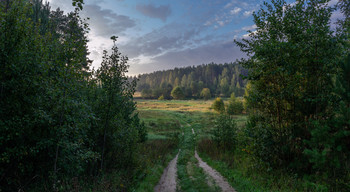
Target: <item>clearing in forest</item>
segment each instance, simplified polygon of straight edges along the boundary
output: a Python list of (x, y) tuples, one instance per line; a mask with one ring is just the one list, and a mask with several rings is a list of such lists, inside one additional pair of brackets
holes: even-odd
[(208, 136), (212, 127), (212, 119), (215, 117), (209, 108), (212, 101), (166, 101), (144, 100), (139, 100), (137, 104), (140, 117), (144, 120), (149, 131), (148, 139), (159, 138), (168, 139), (179, 138), (179, 143), (178, 145), (179, 151), (162, 172), (162, 175), (155, 184), (154, 191), (235, 191), (224, 178), (219, 173), (209, 166), (200, 158), (195, 150), (197, 139)]

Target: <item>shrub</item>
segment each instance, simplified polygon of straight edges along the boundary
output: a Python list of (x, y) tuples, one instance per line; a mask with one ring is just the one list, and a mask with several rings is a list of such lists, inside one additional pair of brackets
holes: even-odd
[(203, 89), (200, 94), (201, 98), (204, 98), (202, 99), (207, 100), (211, 98), (211, 94), (210, 89), (207, 88), (203, 88)]
[(227, 108), (227, 112), (229, 115), (240, 114), (242, 113), (244, 108), (243, 106), (243, 102), (235, 98), (234, 92), (233, 94), (232, 92), (228, 107)]
[(235, 121), (231, 116), (225, 115), (219, 115), (215, 120), (215, 128), (213, 132), (213, 140), (220, 149), (228, 150), (230, 151), (234, 151), (236, 143), (236, 138), (237, 126)]
[(164, 100), (164, 96), (162, 95), (157, 99), (160, 100)]
[(182, 89), (181, 88), (177, 86), (177, 87), (174, 88), (171, 92), (171, 96), (175, 99), (183, 99), (185, 96)]
[(212, 105), (212, 109), (213, 109), (219, 113), (223, 113), (225, 110), (225, 106), (223, 101), (219, 96), (218, 99), (217, 97)]
[(229, 103), (228, 107), (227, 108), (227, 113), (231, 115), (240, 114), (243, 112), (244, 106), (243, 108), (243, 103), (241, 101), (237, 101), (233, 103)]

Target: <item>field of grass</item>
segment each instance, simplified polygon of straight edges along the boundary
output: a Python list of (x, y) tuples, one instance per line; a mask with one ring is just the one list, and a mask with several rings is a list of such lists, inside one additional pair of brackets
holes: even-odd
[[(202, 134), (207, 134), (212, 127), (211, 122), (213, 116), (210, 107), (212, 101), (202, 101), (186, 100), (182, 101), (176, 100), (169, 101), (147, 100), (137, 100), (137, 108), (140, 118), (144, 121), (148, 131), (148, 140), (160, 139), (165, 141), (170, 140), (179, 139), (178, 145), (182, 152), (179, 154), (177, 166), (178, 170), (178, 184), (182, 191), (217, 191), (215, 185), (213, 184), (209, 186), (207, 183), (208, 179), (199, 166), (197, 161), (194, 157), (195, 140), (195, 135), (192, 134), (192, 128), (196, 129)], [(155, 173), (144, 178), (137, 191), (143, 189), (143, 191), (152, 191), (161, 175), (162, 171), (166, 166), (155, 165), (151, 170)], [(173, 156), (174, 157), (176, 153), (172, 152)], [(172, 158), (168, 158), (168, 163)]]
[[(198, 161), (194, 157), (194, 150), (196, 147), (203, 160), (223, 175), (234, 188), (238, 191), (259, 191), (263, 192), (268, 191), (319, 191), (315, 188), (309, 185), (305, 182), (293, 176), (286, 173), (276, 171), (266, 172), (262, 172), (257, 168), (253, 166), (252, 159), (246, 151), (237, 151), (228, 153), (219, 151), (211, 140), (211, 132), (215, 126), (214, 121), (216, 114), (210, 107), (214, 100), (203, 101), (199, 100), (166, 100), (162, 101), (137, 99), (137, 109), (141, 119), (144, 121), (148, 131), (148, 142), (158, 141), (154, 148), (167, 142), (172, 141), (177, 147), (164, 148), (163, 155), (158, 162), (151, 164), (152, 166), (147, 169), (148, 173), (140, 180), (141, 182), (137, 191), (152, 191), (160, 178), (163, 170), (181, 148), (177, 165), (178, 171), (178, 185), (181, 191), (218, 191), (218, 189), (206, 175), (198, 165)], [(235, 118), (239, 131), (246, 123), (247, 119), (247, 115), (236, 115)], [(145, 150), (151, 151), (156, 149), (149, 148)], [(192, 127), (196, 133), (192, 134)]]
[(213, 101), (211, 100), (206, 101), (202, 100), (147, 100), (137, 99), (137, 106), (138, 110), (164, 110), (168, 111), (187, 112), (210, 112), (214, 110), (209, 109)]
[[(165, 142), (169, 140), (179, 140), (178, 147), (182, 151), (179, 155), (177, 167), (178, 169), (178, 184), (182, 191), (218, 191), (218, 187), (214, 183), (211, 178), (208, 177), (198, 165), (198, 161), (194, 157), (194, 151), (197, 141), (203, 138), (211, 138), (211, 131), (214, 127), (213, 121), (216, 114), (210, 107), (214, 100), (202, 101), (204, 100), (166, 100), (162, 101), (154, 100), (145, 100), (137, 99), (137, 110), (142, 121), (144, 121), (148, 131), (148, 141), (157, 140)], [(143, 191), (152, 191), (157, 182), (161, 176), (162, 170), (166, 167), (166, 163), (161, 165), (155, 165), (149, 169), (152, 173), (145, 177), (136, 191), (143, 189)], [(241, 125), (245, 124), (246, 116), (242, 115), (237, 115), (237, 122)], [(175, 156), (177, 150), (170, 149), (174, 151), (167, 153)], [(172, 159), (170, 156), (164, 161), (168, 162)], [(195, 134), (191, 133), (194, 128)]]
[[(148, 139), (157, 138), (162, 138), (164, 139), (180, 133), (178, 127), (181, 126), (181, 114), (185, 114), (191, 117), (188, 121), (194, 129), (198, 130), (198, 138), (206, 137), (210, 137), (210, 132), (214, 126), (213, 121), (215, 117), (216, 112), (210, 108), (213, 102), (213, 100), (164, 100), (161, 101), (157, 100), (149, 100), (137, 99), (137, 109), (139, 113), (141, 119), (144, 121), (148, 131)], [(238, 126), (244, 126), (247, 118), (247, 115), (237, 115), (233, 117), (236, 118)]]
[(304, 179), (298, 178), (297, 175), (289, 174), (282, 170), (267, 170), (259, 169), (254, 162), (253, 158), (250, 156), (248, 151), (244, 151), (226, 152), (218, 149), (212, 141), (208, 140), (202, 140), (197, 143), (197, 149), (203, 160), (207, 162), (212, 167), (222, 174), (235, 189), (240, 192), (277, 192), (281, 191), (286, 192), (311, 191), (317, 191), (324, 192), (329, 191), (316, 183), (312, 183)]

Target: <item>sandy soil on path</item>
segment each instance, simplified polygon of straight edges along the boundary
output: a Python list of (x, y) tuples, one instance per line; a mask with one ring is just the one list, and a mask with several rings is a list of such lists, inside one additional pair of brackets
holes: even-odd
[(222, 175), (212, 168), (206, 163), (198, 156), (197, 151), (195, 151), (195, 156), (199, 163), (199, 166), (210, 176), (215, 180), (216, 185), (220, 187), (221, 188), (223, 192), (236, 192), (224, 178)]
[(155, 192), (175, 192), (176, 190), (176, 186), (177, 170), (176, 166), (179, 153), (178, 153), (174, 159), (172, 160), (164, 171), (158, 184), (154, 189)]

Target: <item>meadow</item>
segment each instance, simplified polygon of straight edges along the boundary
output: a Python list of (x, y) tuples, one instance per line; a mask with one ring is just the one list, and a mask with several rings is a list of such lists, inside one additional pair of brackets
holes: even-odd
[[(218, 191), (217, 186), (207, 184), (212, 182), (198, 165), (198, 161), (194, 157), (194, 150), (197, 150), (202, 159), (224, 176), (231, 185), (238, 191), (324, 191), (324, 189), (316, 184), (300, 179), (281, 170), (270, 170), (266, 171), (261, 167), (257, 167), (255, 160), (251, 154), (250, 149), (246, 147), (243, 129), (247, 121), (247, 115), (244, 114), (231, 116), (235, 119), (237, 127), (237, 135), (238, 141), (235, 151), (225, 151), (217, 147), (213, 139), (213, 131), (215, 127), (214, 119), (219, 115), (210, 107), (214, 100), (210, 100), (206, 101), (202, 100), (149, 100), (137, 99), (137, 110), (148, 131), (148, 139), (147, 143), (153, 143), (153, 147), (147, 148), (147, 152), (141, 152), (146, 154), (148, 153), (157, 154), (157, 150), (162, 148), (163, 145), (171, 141), (176, 147), (168, 148), (168, 152), (163, 151), (158, 158), (160, 163), (154, 162), (143, 177), (135, 191), (153, 191), (154, 186), (158, 183), (163, 170), (180, 149), (183, 151), (180, 154), (177, 166), (178, 168), (178, 185), (182, 191)], [(195, 134), (190, 133), (192, 128), (195, 130)]]
[[(213, 121), (215, 117), (216, 113), (211, 107), (213, 100), (160, 100), (152, 100), (136, 99), (137, 105), (137, 110), (139, 114), (142, 121), (144, 121), (148, 131), (148, 138), (150, 139), (161, 138), (165, 139), (179, 133), (183, 114), (186, 114), (186, 116), (191, 117), (188, 121), (194, 129), (198, 130), (199, 137), (210, 137), (210, 132), (214, 125)], [(244, 126), (247, 119), (247, 115), (235, 115), (233, 116), (240, 127)], [(228, 103), (227, 99), (224, 99), (225, 105), (229, 104)]]
[[(178, 186), (184, 191), (218, 191), (218, 187), (214, 183), (203, 171), (198, 165), (198, 161), (194, 157), (194, 150), (197, 146), (198, 141), (200, 141), (211, 138), (214, 125), (214, 120), (216, 113), (211, 107), (213, 100), (203, 101), (205, 100), (149, 100), (137, 99), (137, 111), (142, 121), (144, 122), (148, 132), (148, 143), (152, 143), (157, 140), (159, 146), (170, 141), (178, 141), (177, 146), (182, 150), (180, 154), (177, 166), (178, 168)], [(152, 191), (154, 186), (156, 185), (162, 173), (161, 167), (166, 168), (166, 163), (161, 165), (154, 165), (160, 169), (150, 168), (149, 174), (143, 179), (136, 190), (137, 191)], [(237, 119), (237, 123), (241, 126), (245, 125), (246, 115), (238, 115), (234, 117)], [(178, 150), (171, 149), (169, 153), (174, 155)], [(152, 154), (152, 149), (156, 151), (159, 148), (157, 146), (149, 149)], [(164, 161), (169, 161), (172, 159), (164, 157)], [(192, 129), (195, 130), (195, 134), (192, 134)], [(207, 185), (207, 181), (212, 184), (211, 185)]]
[[(177, 141), (178, 149), (170, 149), (169, 154), (175, 155), (181, 147), (177, 168), (178, 168), (179, 185), (184, 192), (190, 190), (201, 191), (215, 191), (215, 187), (210, 188), (206, 184), (206, 178), (201, 169), (198, 167), (193, 155), (195, 145), (194, 138), (191, 132), (191, 128), (201, 130), (201, 134), (206, 134), (209, 132), (213, 115), (210, 108), (211, 101), (187, 100), (166, 100), (162, 101), (154, 100), (145, 100), (137, 99), (137, 111), (141, 120), (144, 122), (148, 132), (148, 143), (152, 143), (157, 140), (159, 146), (152, 147), (148, 152), (157, 151), (159, 147), (170, 141)], [(151, 168), (148, 175), (144, 178), (136, 189), (136, 191), (153, 191), (154, 186), (158, 183), (164, 168), (166, 167), (167, 163), (160, 165), (154, 165), (160, 169)], [(169, 162), (172, 158), (162, 157), (165, 161)], [(189, 178), (197, 178), (194, 180)], [(204, 127), (201, 125), (207, 125)]]

